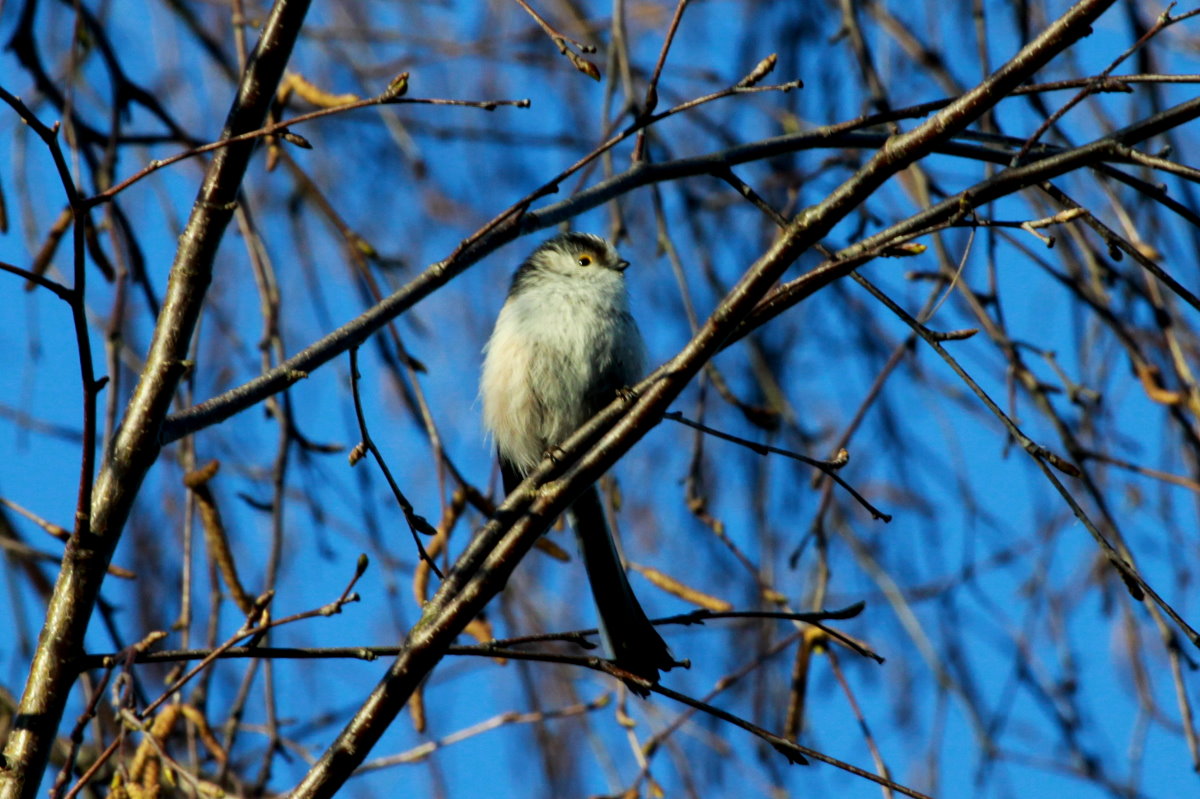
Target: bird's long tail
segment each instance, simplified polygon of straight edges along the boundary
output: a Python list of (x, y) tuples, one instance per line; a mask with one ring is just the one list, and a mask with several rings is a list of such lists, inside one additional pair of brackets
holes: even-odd
[[(675, 660), (667, 645), (650, 622), (633, 592), (619, 558), (612, 535), (606, 522), (596, 486), (590, 486), (573, 504), (569, 512), (571, 523), (575, 532), (599, 617), (599, 628), (607, 654), (617, 666), (653, 683), (658, 683), (659, 673), (680, 664)], [(643, 696), (649, 692), (642, 686), (629, 681), (630, 689)]]

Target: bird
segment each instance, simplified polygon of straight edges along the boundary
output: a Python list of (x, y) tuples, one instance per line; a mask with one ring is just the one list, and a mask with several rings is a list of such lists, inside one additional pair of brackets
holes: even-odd
[[(484, 424), (496, 444), (505, 494), (510, 493), (545, 456), (644, 374), (646, 348), (631, 311), (624, 273), (629, 264), (606, 239), (589, 233), (567, 232), (546, 240), (515, 270), (506, 298), (484, 351), (480, 390)], [(576, 537), (598, 615), (601, 640), (607, 657), (619, 668), (653, 685), (659, 681), (661, 672), (680, 665), (639, 604), (623, 568), (595, 485), (588, 486), (566, 512)], [(645, 684), (626, 679), (626, 684), (639, 696), (649, 695)]]

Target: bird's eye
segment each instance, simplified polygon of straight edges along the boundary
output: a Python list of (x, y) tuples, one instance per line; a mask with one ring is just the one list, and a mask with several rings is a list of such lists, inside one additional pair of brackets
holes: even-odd
[(593, 261), (592, 257), (588, 255), (584, 255), (579, 257), (577, 261), (578, 265), (585, 267), (590, 266)]

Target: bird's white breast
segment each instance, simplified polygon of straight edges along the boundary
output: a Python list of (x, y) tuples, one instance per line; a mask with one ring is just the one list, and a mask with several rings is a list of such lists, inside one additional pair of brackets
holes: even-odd
[(597, 270), (581, 276), (542, 275), (505, 303), (487, 346), (481, 386), (485, 424), (494, 436), (501, 454), (523, 472), (533, 468), (549, 447), (559, 444), (611, 398), (613, 389), (633, 383), (641, 376), (643, 360), (641, 338), (629, 312), (623, 276), (610, 270)]

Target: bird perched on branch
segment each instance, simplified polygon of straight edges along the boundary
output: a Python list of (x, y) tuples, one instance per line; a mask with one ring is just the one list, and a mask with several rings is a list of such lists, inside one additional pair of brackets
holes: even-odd
[[(505, 492), (509, 494), (552, 448), (560, 444), (614, 398), (617, 392), (636, 383), (644, 373), (644, 344), (630, 311), (623, 272), (629, 265), (604, 238), (586, 233), (565, 233), (543, 243), (518, 267), (486, 348), (480, 388), (485, 425), (496, 440)], [(654, 684), (661, 672), (679, 664), (643, 611), (630, 586), (605, 519), (597, 488), (592, 484), (574, 502), (567, 512), (578, 543), (599, 617), (599, 628), (606, 653), (617, 666)], [(626, 681), (638, 694), (647, 695), (644, 685)]]

